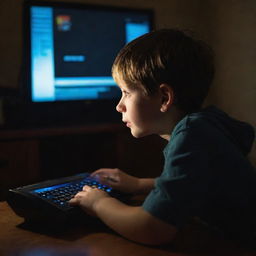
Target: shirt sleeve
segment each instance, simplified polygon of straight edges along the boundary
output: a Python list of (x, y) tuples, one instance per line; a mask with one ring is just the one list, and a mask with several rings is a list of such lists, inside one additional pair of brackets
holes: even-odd
[(142, 206), (144, 209), (154, 216), (179, 228), (186, 224), (191, 217), (198, 216), (204, 205), (206, 200), (209, 196), (211, 190), (211, 182), (212, 178), (211, 167), (211, 161), (207, 150), (203, 145), (204, 141), (196, 140), (196, 135), (186, 131), (182, 131), (173, 138), (164, 152), (165, 158), (165, 163), (163, 172), (160, 177), (156, 180), (154, 189), (150, 193), (145, 200)]

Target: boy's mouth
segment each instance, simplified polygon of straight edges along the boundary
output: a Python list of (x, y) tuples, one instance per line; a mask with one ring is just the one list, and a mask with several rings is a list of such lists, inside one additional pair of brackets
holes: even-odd
[(128, 127), (132, 126), (131, 125), (131, 123), (127, 121), (123, 120), (122, 120), (126, 125)]

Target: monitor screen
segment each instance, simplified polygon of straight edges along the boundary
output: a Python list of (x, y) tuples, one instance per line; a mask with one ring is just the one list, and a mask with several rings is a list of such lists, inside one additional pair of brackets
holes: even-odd
[(152, 11), (148, 10), (121, 8), (97, 5), (73, 4), (60, 2), (32, 1), (25, 1), (25, 17), (26, 23), (25, 28), (26, 72), (26, 82), (27, 93), (31, 102), (48, 102), (90, 100), (111, 100), (120, 96), (119, 90), (111, 76), (111, 68), (116, 55), (123, 46), (135, 38), (148, 32), (152, 29)]

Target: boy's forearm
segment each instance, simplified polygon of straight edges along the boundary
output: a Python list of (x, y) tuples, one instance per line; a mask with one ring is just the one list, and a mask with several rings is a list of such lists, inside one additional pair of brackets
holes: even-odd
[(126, 228), (127, 222), (119, 221), (116, 220), (119, 219), (125, 219), (128, 215), (132, 215), (135, 210), (136, 207), (129, 206), (112, 197), (104, 197), (94, 203), (93, 209), (97, 216), (107, 224), (112, 227), (113, 226), (117, 228), (117, 229), (121, 228)]
[(94, 208), (97, 216), (107, 225), (118, 233), (127, 238), (133, 240), (137, 241), (141, 238), (138, 238), (138, 228), (141, 224), (138, 212), (139, 212), (139, 207), (134, 207), (126, 205), (115, 199), (116, 198), (109, 197), (101, 199), (97, 202)]
[(137, 189), (136, 194), (147, 194), (153, 189), (155, 180), (154, 178), (141, 178), (139, 179), (138, 190)]
[(127, 238), (134, 241), (147, 244), (159, 244), (170, 240), (174, 233), (172, 228), (169, 233), (169, 226), (166, 231), (162, 226), (155, 223), (154, 218), (148, 213), (144, 211), (142, 207), (137, 207), (129, 206), (121, 202), (114, 198), (110, 197), (106, 197), (101, 199), (96, 202), (94, 207), (94, 211), (99, 218), (107, 225), (118, 233)]

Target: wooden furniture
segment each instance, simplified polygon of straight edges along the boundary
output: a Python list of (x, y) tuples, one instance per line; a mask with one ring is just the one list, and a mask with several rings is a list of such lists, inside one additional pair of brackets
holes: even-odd
[[(225, 241), (219, 241), (208, 234), (201, 229), (193, 227), (194, 228), (186, 230), (187, 234), (180, 234), (173, 245), (163, 246), (147, 246), (138, 244), (125, 239), (112, 231), (100, 222), (94, 223), (83, 223), (66, 228), (53, 231), (51, 227), (47, 227), (43, 230), (37, 229), (37, 227), (29, 228), (23, 223), (23, 219), (17, 216), (10, 208), (6, 202), (0, 202), (0, 255), (5, 256), (20, 255), (18, 256), (38, 255), (38, 252), (45, 252), (44, 255), (55, 256), (67, 255), (74, 256), (78, 256), (82, 255), (89, 256), (157, 256), (187, 256), (191, 255), (195, 256), (199, 255), (238, 256), (252, 256), (256, 253), (240, 249), (234, 245)], [(206, 242), (208, 238), (210, 241)]]

